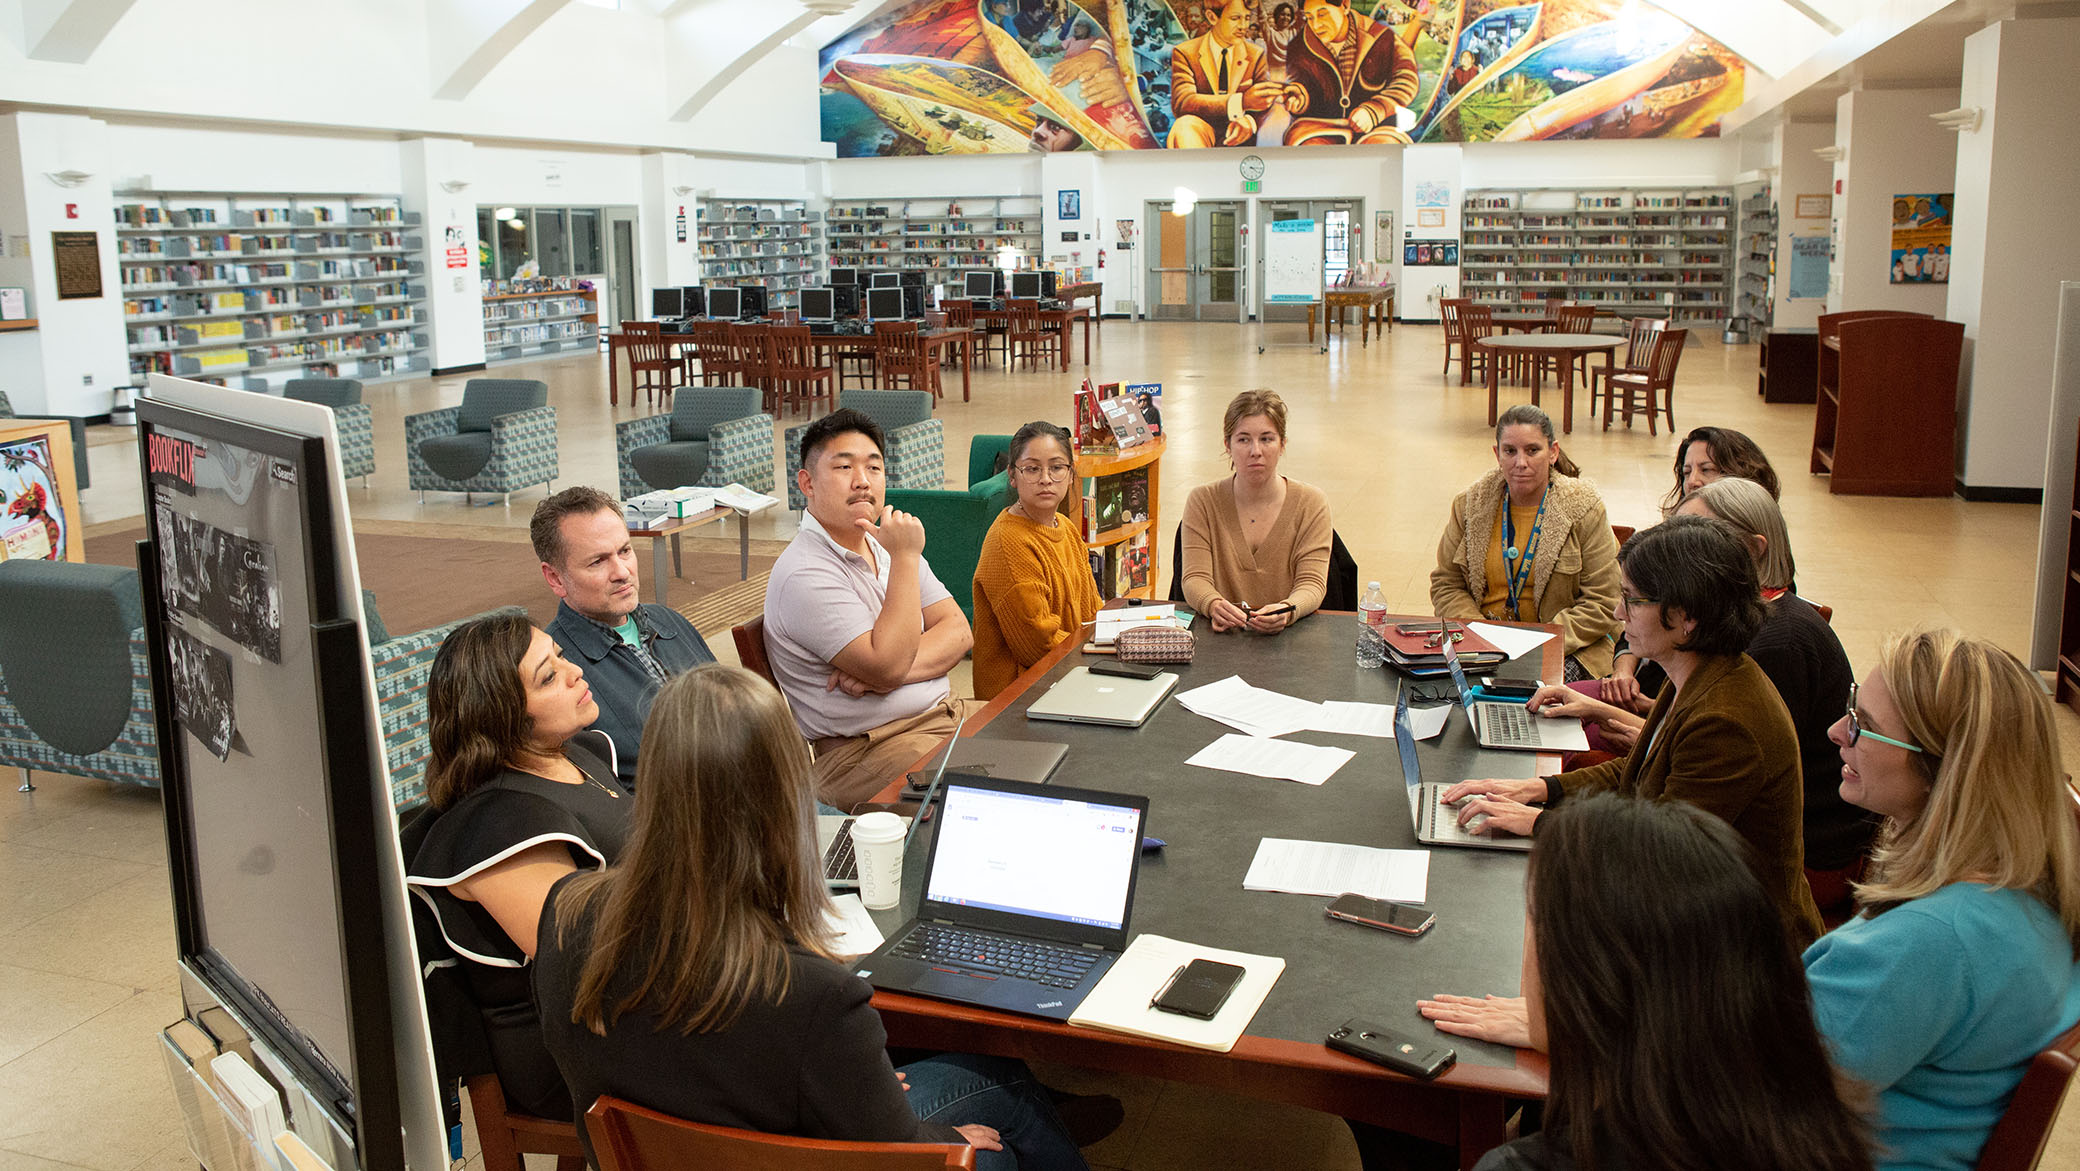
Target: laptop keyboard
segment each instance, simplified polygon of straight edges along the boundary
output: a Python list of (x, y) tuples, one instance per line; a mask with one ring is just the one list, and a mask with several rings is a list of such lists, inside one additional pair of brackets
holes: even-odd
[(1442, 796), (1447, 786), (1427, 782), (1423, 787), (1423, 799), (1427, 802), (1429, 817), (1425, 837), (1432, 839), (1455, 840), (1484, 843), (1493, 840), (1487, 836), (1475, 833), (1460, 824), (1458, 818), (1460, 810), (1443, 802)]
[(827, 881), (859, 881), (859, 875), (854, 844), (850, 831), (855, 819), (848, 818), (840, 824), (834, 839), (824, 855), (824, 876)]
[(1080, 983), (1098, 957), (1085, 949), (1058, 946), (935, 924), (920, 924), (891, 949), (888, 954), (983, 978), (1011, 976), (1054, 988), (1072, 988)]
[(1494, 743), (1530, 746), (1537, 746), (1543, 742), (1530, 722), (1532, 718), (1525, 707), (1507, 704), (1491, 703), (1483, 705), (1483, 718), (1488, 740)]

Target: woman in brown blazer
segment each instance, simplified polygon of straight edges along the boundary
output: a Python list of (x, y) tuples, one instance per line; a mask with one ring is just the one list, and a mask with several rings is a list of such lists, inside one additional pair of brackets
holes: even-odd
[(1669, 677), (1647, 718), (1637, 744), (1627, 756), (1548, 778), (1467, 780), (1445, 791), (1446, 802), (1461, 802), (1460, 821), (1479, 832), (1532, 833), (1541, 810), (1574, 795), (1607, 790), (1645, 798), (1683, 800), (1723, 819), (1753, 847), (1759, 877), (1783, 916), (1795, 946), (1802, 948), (1818, 937), (1823, 927), (1803, 874), (1803, 793), (1800, 749), (1793, 720), (1766, 674), (1743, 652), (1763, 618), (1754, 563), (1738, 532), (1718, 518), (1679, 516), (1636, 535), (1619, 554), (1622, 590), (1618, 612), (1633, 649), (1664, 667)]

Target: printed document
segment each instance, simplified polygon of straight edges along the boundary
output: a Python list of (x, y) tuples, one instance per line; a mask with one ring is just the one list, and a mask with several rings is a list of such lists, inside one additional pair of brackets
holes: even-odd
[(1243, 882), (1244, 889), (1333, 896), (1352, 892), (1390, 901), (1420, 904), (1426, 900), (1429, 850), (1398, 850), (1278, 838), (1263, 838)]
[(1187, 760), (1187, 764), (1259, 776), (1292, 780), (1311, 785), (1321, 785), (1356, 754), (1349, 750), (1230, 733), (1224, 735)]
[[(1323, 710), (1307, 730), (1394, 739), (1394, 705), (1338, 701), (1323, 701), (1319, 706)], [(1443, 730), (1452, 709), (1449, 705), (1410, 711), (1411, 722), (1418, 739), (1430, 739)]]

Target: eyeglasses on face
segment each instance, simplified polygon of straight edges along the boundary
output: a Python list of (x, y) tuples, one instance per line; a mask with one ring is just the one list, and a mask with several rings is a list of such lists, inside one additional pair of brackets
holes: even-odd
[(1057, 462), (1043, 465), (1036, 463), (1022, 463), (1015, 465), (1015, 469), (1020, 475), (1029, 479), (1047, 482), (1062, 480), (1067, 478), (1073, 473), (1073, 466), (1065, 462)]
[(1918, 754), (1927, 752), (1926, 748), (1889, 737), (1862, 727), (1858, 712), (1859, 685), (1851, 683), (1848, 695), (1847, 721), (1848, 727), (1848, 746), (1854, 746), (1863, 736)]
[(1651, 597), (1628, 595), (1621, 594), (1620, 602), (1628, 608), (1649, 605), (1659, 605), (1659, 600)]

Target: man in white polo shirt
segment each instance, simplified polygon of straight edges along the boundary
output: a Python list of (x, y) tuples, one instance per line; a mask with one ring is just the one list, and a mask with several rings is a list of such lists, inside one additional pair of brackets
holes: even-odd
[(877, 423), (857, 410), (841, 409), (813, 422), (804, 432), (798, 485), (807, 499), (807, 513), (798, 533), (772, 569), (765, 601), (765, 642), (770, 665), (804, 735), (814, 742), (819, 799), (848, 812), (867, 800), (956, 729), (964, 701), (952, 699), (947, 674), (973, 646), (965, 615), (922, 557), (926, 534), (917, 518), (884, 506), (883, 435)]

